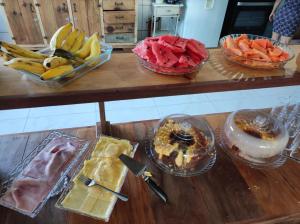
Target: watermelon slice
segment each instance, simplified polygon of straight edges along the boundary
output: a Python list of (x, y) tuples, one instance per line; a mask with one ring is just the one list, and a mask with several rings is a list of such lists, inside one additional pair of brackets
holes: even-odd
[(208, 58), (208, 54), (205, 47), (202, 43), (192, 39), (187, 39), (169, 35), (157, 37), (149, 37), (137, 45), (133, 50), (136, 55), (144, 60), (153, 64), (152, 70), (153, 68), (156, 72), (169, 74), (170, 73), (183, 73), (181, 74), (189, 73), (197, 70), (197, 65), (199, 65), (203, 60)]
[(176, 46), (184, 50), (186, 50), (187, 42), (188, 44), (188, 39), (182, 38), (178, 38), (175, 43), (175, 47)]
[(192, 60), (197, 64), (198, 64), (203, 61), (203, 59), (200, 55), (199, 57), (199, 54), (196, 54), (192, 51), (188, 49), (186, 52), (188, 56), (189, 55), (191, 59)]
[(194, 67), (198, 64), (188, 55), (183, 55), (179, 58), (178, 62), (184, 64), (186, 63), (190, 66)]
[(158, 65), (161, 66), (166, 67), (170, 67), (174, 65), (178, 60), (178, 59), (171, 51), (171, 50), (164, 46), (156, 42), (155, 42), (153, 43), (152, 44), (152, 50), (154, 55), (155, 55), (157, 62)]
[(186, 62), (182, 63), (178, 62), (173, 66), (183, 68), (187, 68), (191, 66)]
[(185, 46), (179, 45), (181, 44), (176, 45), (176, 43), (180, 43), (180, 40), (181, 38), (175, 36), (171, 36), (168, 35), (164, 36), (160, 36), (159, 40), (158, 41), (159, 44), (163, 45), (168, 48), (174, 53), (183, 53), (185, 50)]
[(143, 40), (146, 41), (158, 41), (159, 39), (159, 37), (147, 37)]
[(179, 37), (175, 36), (167, 35), (163, 35), (165, 36), (160, 36), (159, 39), (160, 42), (165, 42), (169, 44), (174, 45), (178, 38), (179, 40)]
[(141, 43), (134, 48), (133, 51), (135, 53), (140, 57), (148, 61), (149, 62), (154, 63), (155, 65), (156, 61), (156, 58), (153, 53), (151, 47), (150, 45), (149, 47), (149, 43), (145, 42), (143, 42)]
[(174, 53), (182, 53), (186, 50), (181, 48), (182, 47), (178, 47), (175, 45), (173, 45), (161, 40), (159, 40), (158, 43), (164, 46), (169, 49)]
[(205, 48), (204, 44), (201, 43), (193, 39), (190, 39), (187, 43), (187, 49), (189, 50), (200, 57), (201, 58), (206, 59), (208, 58), (208, 54)]

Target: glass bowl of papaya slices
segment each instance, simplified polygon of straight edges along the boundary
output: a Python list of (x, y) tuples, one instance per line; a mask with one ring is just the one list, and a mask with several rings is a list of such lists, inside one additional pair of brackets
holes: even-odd
[(161, 36), (153, 37), (147, 37), (142, 41), (137, 44), (133, 51), (141, 65), (147, 69), (157, 73), (168, 75), (184, 75), (193, 73), (199, 71), (201, 67), (208, 59), (208, 52), (204, 44), (196, 40), (183, 38), (176, 36), (166, 35)]
[(218, 43), (222, 49), (223, 54), (226, 59), (230, 61), (250, 68), (261, 69), (278, 69), (283, 68), (284, 65), (294, 57), (294, 53), (292, 49), (286, 45), (280, 43), (272, 40), (266, 37), (250, 34), (233, 34), (222, 37)]

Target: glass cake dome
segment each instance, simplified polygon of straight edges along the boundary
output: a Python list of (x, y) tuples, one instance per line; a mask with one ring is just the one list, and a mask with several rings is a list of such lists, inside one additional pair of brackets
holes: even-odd
[(183, 114), (173, 114), (175, 115), (170, 115), (159, 121), (158, 125), (154, 131), (152, 141), (150, 145), (146, 150), (148, 155), (154, 164), (164, 171), (170, 174), (184, 177), (197, 175), (207, 171), (214, 165), (216, 159), (215, 142), (214, 132), (205, 119), (197, 117), (198, 118)]
[(235, 158), (247, 163), (249, 165), (256, 168), (275, 167), (281, 166), (285, 162), (286, 158), (283, 154), (284, 149), (285, 150), (289, 140), (289, 136), (287, 131), (283, 124), (269, 115), (268, 113), (256, 110), (240, 110), (230, 114), (227, 118), (221, 136), (221, 142), (226, 153)]

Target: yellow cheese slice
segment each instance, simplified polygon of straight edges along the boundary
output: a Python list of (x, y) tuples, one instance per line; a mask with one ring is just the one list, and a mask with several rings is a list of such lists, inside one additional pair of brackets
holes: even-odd
[(113, 158), (93, 158), (84, 162), (84, 166), (82, 170), (83, 175), (95, 180), (98, 183), (110, 188), (115, 189), (119, 184), (121, 180), (121, 175), (122, 171), (125, 167), (124, 166), (119, 159)]
[(107, 220), (114, 204), (115, 196), (109, 192), (98, 187), (87, 187), (77, 178), (82, 175), (95, 180), (96, 182), (113, 190), (117, 190), (122, 182), (126, 168), (118, 158), (121, 153), (129, 155), (132, 150), (132, 146), (129, 141), (116, 139), (111, 137), (102, 136), (96, 145), (94, 151), (93, 151), (89, 160), (84, 161), (84, 165), (78, 174), (73, 180), (73, 186), (68, 193), (62, 202), (62, 205), (67, 208), (99, 218)]
[(96, 145), (95, 149), (92, 154), (92, 157), (119, 157), (119, 155), (123, 153), (128, 155), (132, 150), (132, 146), (129, 141), (125, 140), (118, 140), (113, 138), (107, 137), (102, 137), (98, 143)]

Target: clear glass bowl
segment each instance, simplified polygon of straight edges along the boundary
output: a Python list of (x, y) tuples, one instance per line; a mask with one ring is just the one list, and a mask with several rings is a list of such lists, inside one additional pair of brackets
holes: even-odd
[(207, 171), (214, 165), (216, 159), (215, 140), (213, 131), (205, 119), (201, 118), (202, 119), (192, 117), (184, 114), (173, 114), (175, 115), (170, 115), (159, 121), (157, 128), (154, 131), (150, 146), (146, 148), (146, 152), (153, 163), (162, 170), (172, 175), (185, 177), (198, 175)]
[[(54, 88), (58, 88), (70, 83), (71, 82), (81, 77), (91, 70), (96, 69), (96, 68), (110, 60), (112, 51), (112, 46), (103, 42), (101, 42), (101, 54), (96, 58), (92, 59), (77, 67), (75, 67), (73, 71), (69, 72), (67, 72), (61, 75), (51, 79), (46, 80), (42, 80), (38, 75), (25, 71), (20, 71), (21, 73), (26, 75), (27, 78), (35, 82), (36, 83), (46, 86)], [(44, 49), (39, 52), (50, 55), (52, 53), (50, 49)]]
[(222, 50), (224, 57), (228, 60), (235, 63), (242, 65), (246, 67), (258, 69), (279, 69), (284, 67), (284, 65), (294, 57), (294, 53), (292, 49), (286, 45), (284, 45), (278, 42), (273, 41), (270, 39), (266, 37), (251, 34), (247, 34), (248, 38), (252, 40), (257, 39), (266, 39), (270, 40), (273, 44), (275, 46), (288, 53), (289, 54), (289, 58), (287, 60), (279, 62), (268, 62), (254, 59), (250, 59), (243, 56), (239, 56), (233, 53), (224, 47), (224, 43), (226, 38), (230, 36), (230, 37), (235, 38), (239, 37), (242, 34), (233, 34), (222, 37), (221, 40), (220, 38), (219, 44)]
[[(11, 160), (12, 170), (0, 179), (0, 205), (6, 207), (33, 218), (38, 215), (41, 210), (50, 198), (59, 194), (68, 183), (68, 177), (67, 177), (78, 164), (78, 163), (89, 150), (89, 141), (87, 140), (78, 138), (74, 136), (68, 135), (58, 131), (52, 131), (39, 145), (30, 151), (20, 160), (15, 160), (12, 158), (6, 158)], [(49, 153), (50, 149), (52, 154), (55, 149), (60, 149), (61, 151), (55, 155), (59, 155), (66, 161), (57, 158), (54, 160), (53, 156), (49, 161), (55, 161), (51, 164), (46, 164), (47, 168), (43, 170), (45, 164), (40, 162), (44, 160), (39, 160)], [(30, 186), (30, 183), (36, 183), (31, 180), (37, 180), (42, 184), (34, 186), (35, 194), (39, 194), (37, 199), (29, 199), (22, 190), (26, 191), (26, 186)], [(15, 200), (8, 200), (9, 198), (10, 192), (19, 192), (18, 197), (23, 198), (23, 203), (18, 204)], [(68, 144), (76, 146), (77, 149), (75, 154), (67, 159), (67, 149), (66, 147)], [(25, 209), (24, 205), (32, 203), (34, 207), (31, 212), (29, 208)], [(52, 171), (50, 175), (43, 172), (49, 169)], [(53, 172), (56, 167), (61, 167), (55, 172)], [(47, 181), (47, 186), (43, 191), (44, 185)], [(18, 180), (20, 185), (13, 184)], [(27, 180), (27, 185), (24, 184), (24, 180)], [(17, 190), (12, 186), (18, 186)], [(40, 153), (47, 153), (41, 156)], [(62, 160), (65, 164), (60, 164)]]
[[(199, 71), (200, 69), (208, 59), (210, 57), (208, 57), (202, 61), (197, 65), (193, 67), (194, 66), (186, 67), (188, 68), (172, 67), (166, 67), (157, 65), (147, 61), (136, 54), (135, 54), (138, 59), (139, 63), (144, 67), (149, 70), (160, 74), (171, 75), (177, 76), (178, 75), (184, 75), (194, 73)], [(140, 41), (137, 45), (141, 43)], [(208, 55), (208, 51), (206, 49), (207, 53)]]
[[(71, 212), (81, 215), (108, 222), (118, 198), (108, 192), (103, 193), (100, 189), (97, 194), (98, 196), (91, 201), (95, 204), (97, 200), (101, 200), (103, 204), (103, 207), (99, 209), (96, 209), (97, 213), (87, 210), (83, 210), (80, 208), (75, 208), (69, 205), (64, 205), (64, 201), (68, 196), (69, 193), (73, 194), (73, 197), (77, 198), (76, 202), (85, 195), (87, 200), (92, 198), (87, 194), (81, 194), (84, 192), (90, 192), (95, 191), (91, 188), (83, 187), (82, 191), (75, 193), (70, 192), (76, 187), (76, 183), (79, 175), (85, 167), (85, 161), (93, 158), (93, 152), (96, 150), (102, 149), (103, 146), (107, 148), (115, 142), (120, 140), (124, 141), (124, 140), (107, 136), (101, 135), (95, 142), (93, 147), (86, 153), (84, 158), (81, 160), (79, 165), (74, 169), (69, 183), (60, 196), (58, 200), (55, 205), (55, 207)], [(94, 159), (98, 159), (100, 162), (97, 163), (99, 166), (95, 175), (103, 174), (103, 170), (107, 169), (111, 169), (116, 171), (120, 171), (120, 173), (106, 177), (100, 184), (105, 185), (109, 188), (117, 192), (120, 192), (126, 178), (128, 170), (122, 163), (120, 168), (119, 164), (121, 162), (118, 158), (117, 154), (121, 152), (114, 150), (110, 156), (100, 157), (94, 157)], [(128, 142), (132, 147), (130, 151), (128, 152), (128, 156), (133, 158), (139, 144), (135, 142)], [(111, 158), (114, 162), (111, 167), (107, 166), (101, 165), (101, 160), (106, 160)], [(100, 140), (104, 138), (109, 138), (113, 141), (100, 144)], [(120, 180), (112, 188), (112, 181), (117, 178)], [(86, 203), (86, 200), (82, 200), (83, 204)], [(93, 169), (93, 165), (88, 168)], [(114, 148), (113, 145), (110, 149)], [(110, 171), (109, 174), (113, 174)], [(90, 207), (91, 210), (94, 207)]]
[(257, 168), (278, 167), (284, 164), (286, 160), (284, 153), (289, 140), (289, 136), (287, 131), (283, 124), (269, 115), (268, 113), (256, 110), (240, 110), (230, 114), (227, 118), (221, 136), (221, 143), (225, 152), (232, 157), (241, 161), (253, 167)]

